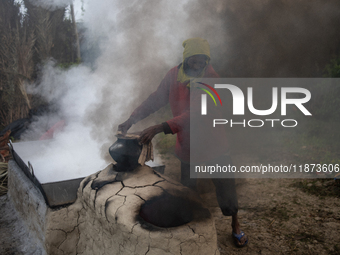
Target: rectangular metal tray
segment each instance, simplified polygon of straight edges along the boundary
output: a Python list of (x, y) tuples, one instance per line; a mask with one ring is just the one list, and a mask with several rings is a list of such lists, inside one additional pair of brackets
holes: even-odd
[[(79, 187), (80, 183), (85, 177), (55, 182), (41, 183), (34, 174), (33, 166), (29, 162), (26, 164), (20, 157), (14, 149), (13, 145), (10, 141), (9, 145), (12, 156), (14, 160), (22, 170), (27, 177), (32, 181), (35, 186), (39, 189), (43, 196), (47, 205), (52, 208), (66, 205), (71, 204), (77, 199), (77, 191)], [(159, 165), (151, 167), (162, 174), (164, 174), (165, 165)]]

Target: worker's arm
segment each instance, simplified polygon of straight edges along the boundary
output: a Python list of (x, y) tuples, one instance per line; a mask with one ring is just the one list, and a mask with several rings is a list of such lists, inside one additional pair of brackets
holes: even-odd
[(132, 119), (130, 118), (118, 126), (118, 131), (122, 132), (125, 135), (130, 128), (134, 123)]
[[(174, 75), (171, 73), (178, 70), (171, 69), (167, 74), (160, 84), (156, 91), (151, 94), (140, 106), (135, 109), (128, 120), (118, 126), (118, 131), (121, 131), (124, 135), (132, 125), (145, 118), (151, 114), (155, 112), (167, 104), (169, 100), (169, 88), (171, 83)], [(155, 130), (159, 131), (160, 127)]]
[(163, 132), (164, 132), (163, 126), (162, 124), (158, 124), (150, 127), (146, 129), (141, 132), (140, 137), (139, 139), (142, 144), (150, 142), (156, 134)]

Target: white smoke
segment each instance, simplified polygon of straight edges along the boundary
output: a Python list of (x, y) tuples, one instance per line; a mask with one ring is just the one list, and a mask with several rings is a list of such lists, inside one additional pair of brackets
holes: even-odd
[[(29, 160), (35, 169), (36, 175), (41, 182), (48, 182), (86, 176), (99, 170), (107, 164), (101, 155), (102, 151), (107, 154), (107, 146), (115, 141), (114, 135), (119, 124), (128, 118), (134, 108), (138, 106), (151, 92), (155, 90), (166, 73), (170, 68), (180, 63), (182, 58), (182, 43), (185, 39), (198, 36), (205, 37), (204, 31), (210, 30), (208, 37), (213, 36), (212, 28), (219, 23), (218, 19), (207, 25), (207, 19), (189, 21), (187, 10), (190, 1), (158, 1), (153, 0), (143, 1), (86, 1), (86, 8), (83, 18), (83, 24), (86, 29), (85, 40), (88, 45), (95, 43), (99, 45), (101, 54), (96, 60), (94, 70), (88, 67), (85, 63), (65, 71), (55, 66), (54, 62), (49, 62), (43, 69), (40, 83), (31, 88), (31, 92), (41, 94), (47, 101), (55, 103), (59, 110), (57, 116), (43, 116), (31, 125), (31, 130), (22, 137), (29, 140), (36, 131), (42, 133), (44, 127), (62, 119), (66, 124), (62, 131), (54, 134), (54, 139), (45, 150), (40, 152), (36, 159)], [(58, 6), (66, 1), (43, 1), (38, 2)], [(216, 30), (213, 44), (222, 44), (218, 40), (220, 31)]]
[(32, 88), (31, 93), (37, 93), (44, 97), (47, 101), (54, 103), (59, 110), (57, 113), (39, 117), (36, 121), (32, 123), (31, 128), (22, 136), (22, 140), (29, 140), (36, 136), (36, 134), (41, 135), (46, 131), (46, 126), (51, 127), (59, 121), (65, 121), (65, 126), (60, 130), (54, 133), (53, 140), (45, 148), (30, 148), (34, 153), (27, 158), (32, 164), (38, 179), (42, 183), (87, 176), (99, 170), (105, 166), (105, 162), (100, 155), (100, 144), (91, 137), (91, 126), (85, 123), (85, 118), (88, 108), (94, 103), (98, 97), (96, 84), (102, 81), (88, 67), (81, 66), (65, 71), (55, 66), (54, 62), (50, 62), (43, 68), (43, 75), (40, 83), (34, 88)]
[[(31, 162), (37, 171), (38, 165), (43, 172), (53, 167), (60, 176), (49, 175), (50, 180), (70, 179), (71, 173), (82, 171), (78, 176), (83, 176), (98, 171), (107, 163), (104, 159), (108, 154), (108, 146), (114, 142), (118, 125), (127, 119), (133, 110), (155, 90), (168, 70), (182, 61), (182, 42), (191, 37), (201, 37), (208, 40), (211, 47), (212, 63), (215, 68), (214, 61), (218, 60), (219, 73), (223, 76), (240, 77), (299, 76), (310, 76), (309, 70), (315, 67), (317, 57), (327, 59), (339, 41), (337, 29), (339, 9), (336, 0), (332, 0), (330, 4), (326, 4), (322, 1), (276, 1), (260, 0), (256, 1), (218, 0), (207, 1), (184, 0), (138, 0), (130, 1), (108, 0), (84, 0), (85, 11), (82, 19), (85, 30), (83, 47), (88, 49), (97, 44), (99, 55), (89, 69), (87, 62), (67, 71), (58, 69), (51, 61), (44, 67), (41, 82), (32, 90), (43, 96), (59, 109), (58, 113), (40, 118), (31, 125), (31, 130), (26, 135), (26, 140), (35, 133), (42, 133), (60, 119), (65, 120), (66, 125), (63, 131), (55, 134), (54, 141), (44, 153), (39, 154), (39, 163)], [(67, 4), (67, 0), (31, 0), (37, 4), (58, 7)], [(143, 123), (136, 128), (142, 130), (152, 123), (154, 119)], [(84, 50), (84, 60), (89, 59)], [(75, 6), (81, 6), (77, 0)], [(76, 15), (81, 11), (76, 9)]]

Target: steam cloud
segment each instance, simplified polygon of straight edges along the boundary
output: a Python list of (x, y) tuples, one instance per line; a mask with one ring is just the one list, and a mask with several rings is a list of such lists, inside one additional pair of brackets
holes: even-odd
[[(161, 1), (155, 0), (133, 1), (100, 1), (88, 0), (82, 22), (86, 29), (84, 48), (97, 45), (101, 56), (93, 60), (83, 50), (84, 59), (91, 60), (92, 67), (85, 63), (66, 71), (61, 71), (51, 62), (45, 66), (41, 80), (32, 90), (58, 105), (59, 111), (57, 116), (44, 116), (31, 125), (31, 130), (22, 138), (29, 139), (36, 132), (42, 132), (42, 126), (51, 124), (62, 117), (66, 122), (66, 126), (62, 132), (55, 135), (55, 140), (39, 159), (39, 169), (50, 169), (53, 164), (59, 176), (53, 176), (53, 181), (72, 178), (70, 171), (82, 176), (96, 172), (106, 165), (107, 149), (115, 140), (115, 134), (118, 124), (126, 120), (133, 110), (155, 90), (168, 70), (182, 61), (182, 42), (189, 37), (204, 37), (210, 42), (213, 67), (224, 77), (258, 77), (317, 76), (340, 44), (337, 31), (340, 23), (339, 6), (336, 0), (325, 3), (321, 0), (312, 2), (305, 0), (260, 0), (256, 1), (214, 0), (209, 2), (189, 0), (183, 1)], [(39, 0), (38, 4), (45, 3), (56, 6), (65, 5), (66, 1), (47, 1)], [(41, 182), (50, 181), (49, 174), (35, 173)], [(153, 123), (152, 117), (137, 128), (141, 130)]]

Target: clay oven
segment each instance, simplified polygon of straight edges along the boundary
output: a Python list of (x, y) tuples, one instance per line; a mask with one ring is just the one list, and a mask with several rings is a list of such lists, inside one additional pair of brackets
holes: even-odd
[(14, 160), (9, 162), (9, 196), (16, 209), (24, 220), (35, 239), (38, 249), (44, 254), (203, 254), (219, 254), (217, 246), (217, 239), (214, 221), (209, 211), (203, 205), (197, 194), (180, 184), (159, 173), (148, 166), (139, 166), (129, 172), (117, 172), (113, 164), (108, 165), (105, 169), (89, 176), (82, 180), (78, 189), (76, 201), (70, 205), (52, 208), (47, 205), (40, 191), (24, 173)]

